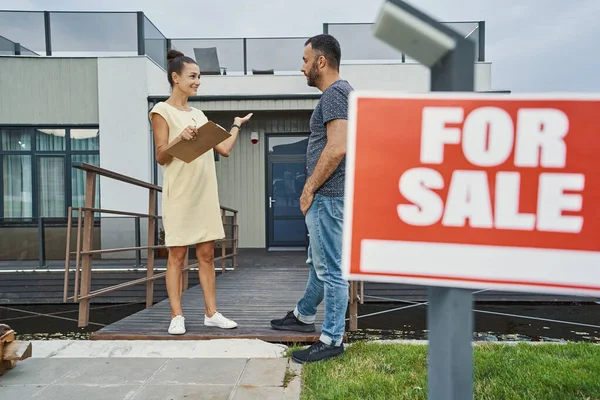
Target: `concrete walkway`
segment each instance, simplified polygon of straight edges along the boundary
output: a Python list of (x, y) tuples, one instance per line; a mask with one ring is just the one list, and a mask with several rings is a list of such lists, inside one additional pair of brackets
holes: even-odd
[(179, 340), (164, 340), (160, 341), (150, 340), (95, 341), (85, 340), (48, 340), (32, 341), (32, 358), (81, 358), (108, 357), (113, 358), (117, 357), (134, 358), (279, 358), (284, 357), (287, 346), (279, 344), (275, 344), (253, 339), (214, 339), (212, 340), (185, 341)]
[[(301, 367), (273, 351), (274, 345), (258, 341), (247, 347), (254, 348), (255, 353), (263, 353), (261, 357), (234, 356), (240, 340), (219, 342), (217, 346), (210, 346), (211, 341), (198, 342), (178, 341), (140, 343), (65, 341), (33, 342), (33, 358), (18, 363), (16, 367), (0, 378), (0, 400), (24, 400), (28, 399), (61, 400), (67, 399), (110, 400), (241, 399), (246, 400), (299, 399), (301, 386), (300, 379)], [(208, 349), (221, 349), (214, 352)], [(225, 356), (226, 350), (230, 357)]]

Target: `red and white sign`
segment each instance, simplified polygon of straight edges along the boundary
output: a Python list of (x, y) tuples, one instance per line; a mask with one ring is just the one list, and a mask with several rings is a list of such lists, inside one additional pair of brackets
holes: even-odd
[(347, 157), (343, 268), (345, 279), (471, 288), (600, 296), (600, 97), (508, 96), (452, 93), (415, 95), (377, 94), (356, 92), (351, 95)]

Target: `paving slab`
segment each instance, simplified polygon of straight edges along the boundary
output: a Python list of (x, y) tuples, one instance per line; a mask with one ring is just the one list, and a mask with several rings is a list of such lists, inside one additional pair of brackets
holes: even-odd
[(171, 400), (201, 400), (205, 399), (218, 400), (228, 400), (235, 386), (230, 385), (144, 385), (130, 400), (163, 400), (167, 399)]
[(32, 358), (48, 358), (58, 354), (70, 345), (76, 342), (76, 340), (32, 340)]
[(239, 384), (241, 386), (247, 385), (260, 386), (283, 386), (284, 377), (288, 363), (288, 359), (252, 359), (248, 362)]
[[(64, 400), (68, 399), (97, 400), (123, 400), (127, 399), (135, 393), (140, 387), (140, 385), (64, 385), (59, 384), (49, 386), (36, 394), (31, 400)], [(20, 399), (24, 399), (22, 396)]]
[(151, 385), (156, 384), (166, 384), (173, 385), (188, 384), (205, 385), (207, 384), (236, 385), (247, 363), (247, 359), (173, 359), (167, 361), (163, 368), (150, 378), (147, 383)]
[(233, 397), (233, 400), (281, 400), (283, 395), (283, 387), (245, 386), (241, 386), (237, 388)]
[(288, 364), (288, 372), (294, 376), (283, 391), (283, 400), (299, 400), (301, 392), (301, 381), (302, 365), (297, 363), (290, 360)]
[(161, 359), (104, 359), (90, 358), (92, 359), (78, 360), (79, 367), (68, 374), (57, 382), (61, 384), (106, 385), (143, 384), (161, 368), (167, 363), (167, 360)]
[(0, 378), (0, 399), (5, 400), (12, 400), (31, 399), (33, 395), (34, 395), (41, 390), (47, 386), (45, 385), (26, 385), (4, 386), (2, 383), (2, 378)]
[[(52, 358), (31, 358), (17, 364), (15, 368), (6, 372), (0, 379), (0, 400), (59, 400), (80, 398), (90, 400), (155, 400), (226, 399), (260, 400), (279, 399), (300, 399), (300, 366), (289, 362), (288, 358), (272, 359), (222, 358), (177, 358), (173, 359), (163, 358)], [(284, 389), (284, 377), (288, 368), (295, 376)]]
[(215, 339), (211, 340), (184, 341), (174, 340), (157, 341), (153, 340), (120, 340), (112, 341), (68, 340), (32, 341), (32, 358), (128, 358), (279, 358), (284, 356), (287, 346), (280, 344), (276, 344), (254, 339)]
[(79, 361), (62, 359), (63, 360), (43, 359), (34, 360), (28, 359), (17, 363), (15, 367), (4, 374), (0, 379), (0, 385), (47, 385), (53, 383), (74, 370), (81, 367)]

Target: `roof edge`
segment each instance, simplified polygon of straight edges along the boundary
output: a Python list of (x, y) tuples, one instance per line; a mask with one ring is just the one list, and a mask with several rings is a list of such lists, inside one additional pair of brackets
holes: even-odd
[[(308, 93), (306, 94), (271, 94), (249, 95), (217, 95), (195, 96), (190, 96), (187, 101), (230, 101), (235, 100), (239, 101), (248, 100), (316, 100), (320, 99), (321, 95), (320, 93)], [(170, 96), (162, 95), (148, 95), (148, 101), (158, 102), (167, 100)]]
[[(235, 100), (239, 101), (250, 100), (317, 100), (321, 98), (321, 93), (307, 93), (305, 94), (271, 94), (249, 95), (217, 95), (195, 96), (191, 96), (187, 99), (190, 101), (231, 101)], [(166, 101), (170, 96), (162, 95), (148, 95), (148, 101), (155, 102)], [(476, 93), (488, 93), (507, 94), (511, 94), (511, 90), (485, 90), (483, 91), (476, 91)]]

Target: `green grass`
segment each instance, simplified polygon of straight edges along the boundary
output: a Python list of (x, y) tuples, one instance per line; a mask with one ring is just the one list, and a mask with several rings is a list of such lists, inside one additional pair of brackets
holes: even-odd
[[(549, 344), (533, 345), (529, 344), (507, 345), (495, 344), (476, 346), (474, 352), (474, 398), (479, 400), (514, 399), (569, 399), (600, 399), (600, 346), (588, 343), (570, 343), (565, 345)], [(324, 362), (304, 365), (302, 375), (302, 400), (324, 399), (363, 400), (388, 399), (427, 399), (427, 347), (422, 345), (381, 344), (358, 342), (347, 349), (344, 356)]]
[(307, 347), (296, 343), (294, 343), (287, 348), (285, 354), (286, 357), (291, 358), (293, 352), (303, 349)]

